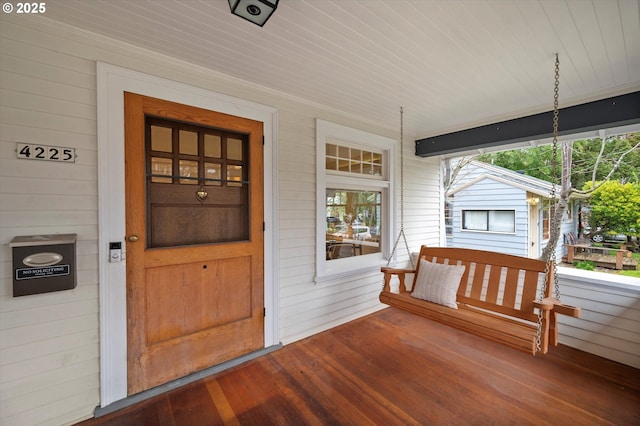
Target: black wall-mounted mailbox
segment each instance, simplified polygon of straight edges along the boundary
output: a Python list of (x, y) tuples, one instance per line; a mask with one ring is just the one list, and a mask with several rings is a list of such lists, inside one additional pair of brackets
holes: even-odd
[(14, 238), (10, 244), (13, 254), (13, 297), (72, 289), (76, 287), (76, 234), (57, 234), (53, 235), (19, 236)]

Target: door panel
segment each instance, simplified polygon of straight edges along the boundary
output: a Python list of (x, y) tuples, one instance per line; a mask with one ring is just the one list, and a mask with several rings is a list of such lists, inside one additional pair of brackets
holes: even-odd
[[(235, 321), (251, 318), (250, 289), (250, 256), (236, 258), (147, 268), (145, 282), (146, 318), (145, 326), (148, 344), (152, 344), (194, 333)], [(222, 276), (235, 285), (216, 285)], [(177, 300), (183, 310), (179, 312), (175, 309)], [(169, 311), (174, 315), (166, 315)]]
[[(128, 394), (133, 394), (264, 347), (263, 322), (263, 202), (262, 123), (125, 92), (125, 145), (127, 256)], [(208, 196), (197, 198), (196, 191), (204, 191)]]

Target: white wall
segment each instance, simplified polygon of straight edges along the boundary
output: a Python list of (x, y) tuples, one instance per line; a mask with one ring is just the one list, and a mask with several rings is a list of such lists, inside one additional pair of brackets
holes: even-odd
[(559, 268), (558, 275), (562, 301), (567, 304), (580, 307), (582, 311), (580, 319), (559, 315), (560, 343), (640, 369), (640, 279), (620, 276), (604, 273), (565, 268)]
[[(0, 18), (0, 254), (0, 424), (12, 425), (45, 423), (56, 424), (68, 423), (86, 416), (98, 400), (98, 319), (97, 306), (98, 284), (96, 239), (98, 230), (95, 87), (95, 63), (70, 53), (76, 48), (66, 40), (56, 40), (13, 19), (8, 19)], [(77, 253), (78, 288), (70, 291), (12, 298), (11, 250), (8, 245), (14, 236), (72, 232), (78, 234)], [(17, 160), (15, 149), (18, 142), (48, 144), (75, 148), (79, 157), (75, 164)]]
[[(358, 120), (333, 111), (169, 58), (42, 19), (1, 15), (0, 24), (0, 425), (69, 424), (92, 416), (94, 407), (99, 405), (98, 276), (98, 220), (96, 114), (96, 62), (100, 61), (275, 107), (279, 115), (278, 165), (279, 191), (277, 195), (279, 248), (280, 339), (287, 343), (331, 327), (380, 308), (377, 298), (383, 278), (376, 273), (346, 282), (317, 285), (313, 282), (315, 251), (315, 119), (319, 118), (397, 139), (399, 129), (383, 129), (364, 119)], [(78, 237), (78, 288), (68, 291), (13, 298), (10, 240), (15, 236), (47, 233), (76, 233)], [(405, 135), (405, 231), (412, 251), (424, 243), (438, 246), (440, 223), (438, 160), (413, 157), (413, 137)], [(19, 141), (76, 148), (78, 159), (75, 164), (60, 164), (16, 159), (15, 148)], [(407, 258), (400, 249), (399, 259)]]

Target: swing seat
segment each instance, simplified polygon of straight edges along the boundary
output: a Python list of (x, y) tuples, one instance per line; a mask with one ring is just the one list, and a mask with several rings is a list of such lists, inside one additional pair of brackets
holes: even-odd
[[(547, 286), (544, 300), (536, 300), (538, 288), (544, 281), (546, 263), (541, 260), (485, 251), (459, 248), (443, 248), (422, 246), (420, 251), (415, 270), (386, 267), (380, 268), (384, 275), (384, 287), (379, 297), (381, 302), (448, 325), (535, 355), (538, 350), (538, 329), (540, 330), (540, 353), (548, 353), (549, 344), (557, 345), (558, 337), (556, 316), (561, 314), (579, 317), (581, 309), (563, 304), (550, 296), (551, 285)], [(464, 265), (464, 269), (455, 295), (454, 308), (417, 297), (413, 293), (419, 279), (421, 283), (434, 279), (420, 274), (421, 260), (443, 265)], [(410, 291), (406, 290), (405, 279), (406, 274), (413, 274), (413, 283)], [(394, 276), (398, 278), (398, 291), (391, 291), (391, 281)], [(538, 328), (539, 311), (543, 320)], [(458, 283), (452, 283), (451, 289)], [(431, 269), (430, 264), (423, 264)], [(417, 293), (423, 296), (422, 290)]]

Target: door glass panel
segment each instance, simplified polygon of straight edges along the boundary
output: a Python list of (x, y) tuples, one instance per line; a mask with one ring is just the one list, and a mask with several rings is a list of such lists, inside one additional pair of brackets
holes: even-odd
[(212, 186), (220, 186), (222, 177), (222, 168), (221, 164), (209, 163), (205, 163), (205, 185)]
[(221, 141), (221, 136), (217, 135), (205, 134), (204, 137), (204, 155), (207, 157), (218, 158), (222, 158)]
[(242, 186), (242, 174), (243, 170), (242, 166), (227, 166), (227, 174), (228, 186)]
[(243, 160), (243, 142), (241, 139), (231, 138), (227, 138), (227, 159), (232, 160), (236, 160), (240, 161)]
[(146, 199), (147, 221), (147, 248), (157, 248), (201, 244), (246, 241), (250, 239), (249, 181), (248, 144), (249, 136), (156, 117), (146, 117), (147, 129), (146, 153), (147, 175)]
[[(151, 181), (155, 183), (172, 183), (172, 178), (170, 177), (172, 174), (172, 159), (156, 157), (151, 158), (151, 169), (152, 176)], [(156, 176), (161, 175), (169, 176), (167, 178)]]
[(172, 129), (165, 127), (155, 126), (151, 125), (151, 150), (156, 151), (172, 153)]
[(198, 162), (196, 161), (180, 160), (179, 164), (180, 170), (180, 184), (190, 184), (194, 185), (198, 184)]
[(197, 133), (189, 131), (179, 130), (179, 148), (180, 154), (194, 155), (198, 155), (198, 137)]

